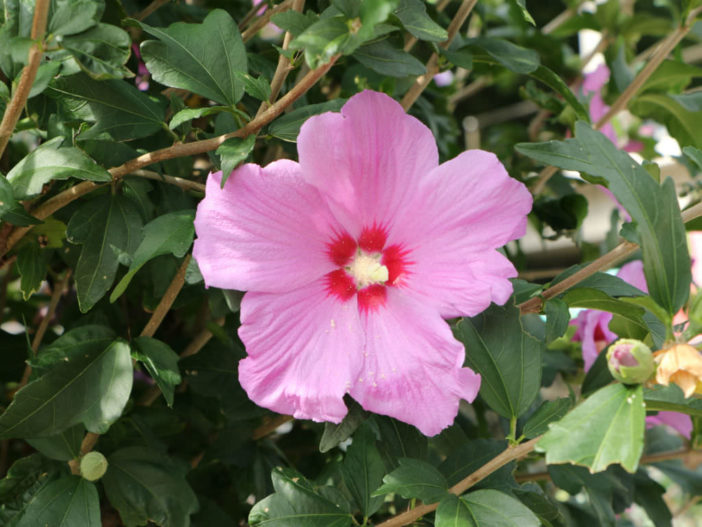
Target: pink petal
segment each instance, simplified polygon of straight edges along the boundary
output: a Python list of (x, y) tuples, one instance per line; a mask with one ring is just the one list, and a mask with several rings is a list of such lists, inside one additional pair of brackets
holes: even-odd
[(532, 198), (525, 186), (510, 177), (494, 154), (478, 150), (471, 150), (437, 167), (423, 179), (418, 199), (398, 215), (398, 228), (391, 232), (391, 243), (398, 243), (409, 251), (408, 260), (412, 262), (406, 282), (407, 287), (431, 299), (445, 318), (463, 315), (472, 316), (483, 310), (492, 302), (503, 304), (511, 293), (512, 287), (508, 279), (517, 275), (513, 265), (495, 250), (508, 242), (524, 235)]
[(662, 425), (670, 427), (686, 438), (690, 439), (693, 427), (690, 416), (685, 414), (669, 411), (660, 411), (657, 415), (647, 416), (646, 421), (647, 427)]
[(458, 411), (459, 399), (474, 401), (480, 386), (480, 376), (468, 368), (462, 368), (465, 356), (464, 348), (453, 336), (449, 327), (431, 307), (394, 288), (387, 288), (387, 306), (365, 315), (362, 321), (366, 331), (365, 358), (364, 368), (354, 380), (350, 393), (366, 410), (396, 418), (416, 426), (424, 435), (432, 436), (453, 423)]
[(288, 160), (279, 160), (264, 168), (251, 164), (242, 165), (228, 178), (224, 189), (220, 189), (221, 173), (212, 174), (208, 177), (205, 197), (198, 206), (195, 222), (197, 236), (194, 245), (193, 253), (208, 287), (269, 292), (286, 291), (309, 283), (323, 276), (335, 267), (327, 255), (327, 244), (340, 228), (317, 190), (301, 178), (298, 164)]
[(648, 293), (647, 285), (643, 269), (643, 262), (640, 260), (634, 260), (622, 266), (617, 275), (620, 278), (629, 284), (639, 289), (645, 293)]
[(342, 302), (327, 293), (324, 281), (318, 281), (288, 293), (246, 293), (241, 304), (241, 325), (239, 335), (249, 355), (239, 363), (239, 380), (251, 399), (257, 404), (282, 414), (290, 414), (296, 418), (339, 423), (348, 412), (342, 398), (361, 371), (363, 360), (363, 334), (355, 301)]
[(582, 86), (582, 90), (585, 95), (592, 93), (600, 93), (605, 84), (609, 81), (610, 75), (610, 71), (606, 64), (601, 64), (592, 72), (585, 75)]
[(303, 124), (298, 139), (299, 159), (305, 179), (320, 190), (327, 198), (341, 206), (334, 208), (334, 212), (342, 221), (352, 236), (357, 237), (362, 229), (375, 223), (391, 230), (396, 211), (416, 196), (418, 180), (438, 165), (438, 153), (434, 137), (429, 129), (417, 119), (406, 114), (397, 102), (385, 94), (369, 91), (364, 91), (350, 98), (339, 113), (327, 113), (312, 117)]
[(573, 337), (573, 341), (582, 341), (582, 353), (585, 371), (589, 370), (600, 352), (610, 343), (617, 339), (617, 335), (609, 330), (608, 324), (614, 316), (610, 313), (596, 310), (584, 310), (570, 323), (578, 327), (578, 329)]

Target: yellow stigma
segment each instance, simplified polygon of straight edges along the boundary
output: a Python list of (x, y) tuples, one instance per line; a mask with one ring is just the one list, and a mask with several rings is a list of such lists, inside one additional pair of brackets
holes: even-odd
[(370, 285), (385, 283), (389, 277), (389, 272), (386, 266), (380, 263), (381, 254), (371, 255), (361, 252), (358, 253), (351, 264), (346, 268), (349, 273), (354, 279), (358, 289), (364, 288)]

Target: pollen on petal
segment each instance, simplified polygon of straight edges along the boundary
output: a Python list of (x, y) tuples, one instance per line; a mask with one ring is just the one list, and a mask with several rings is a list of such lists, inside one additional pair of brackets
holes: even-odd
[(344, 301), (349, 299), (356, 293), (356, 287), (352, 277), (347, 274), (343, 269), (338, 269), (327, 274), (326, 276), (328, 293), (335, 296)]
[(410, 262), (407, 259), (408, 252), (397, 245), (391, 245), (384, 250), (381, 260), (381, 264), (385, 266), (388, 270), (388, 275), (387, 284), (393, 286), (399, 284), (403, 275), (407, 274), (407, 269)]
[(357, 245), (353, 238), (348, 233), (344, 233), (337, 236), (333, 241), (328, 244), (328, 254), (334, 264), (341, 266), (346, 265), (351, 259), (357, 249)]
[(385, 305), (387, 296), (386, 287), (380, 284), (373, 284), (358, 291), (358, 305), (361, 312), (369, 312), (374, 311)]
[(387, 238), (387, 233), (383, 228), (373, 223), (373, 226), (363, 228), (359, 240), (359, 244), (360, 248), (369, 253), (380, 252), (385, 245)]

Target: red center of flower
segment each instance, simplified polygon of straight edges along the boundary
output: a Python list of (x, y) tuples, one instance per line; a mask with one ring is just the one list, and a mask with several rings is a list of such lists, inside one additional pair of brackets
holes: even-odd
[(407, 273), (407, 251), (397, 244), (387, 246), (387, 233), (385, 229), (375, 224), (363, 229), (357, 241), (347, 233), (338, 234), (328, 245), (328, 255), (332, 262), (340, 267), (326, 275), (328, 292), (345, 302), (357, 294), (359, 308), (364, 311), (372, 311), (386, 304), (387, 287), (396, 287), (402, 283), (402, 279)]

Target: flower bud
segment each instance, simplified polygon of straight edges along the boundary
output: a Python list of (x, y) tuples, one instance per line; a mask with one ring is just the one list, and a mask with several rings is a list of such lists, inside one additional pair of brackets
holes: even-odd
[(89, 481), (98, 481), (105, 473), (108, 466), (108, 462), (104, 455), (99, 452), (92, 451), (85, 454), (80, 461), (80, 473), (83, 478)]
[(620, 339), (610, 346), (607, 353), (608, 367), (613, 377), (623, 383), (628, 384), (639, 384), (647, 381), (653, 374), (655, 370), (655, 365), (652, 353), (649, 347), (642, 342), (634, 339)]

